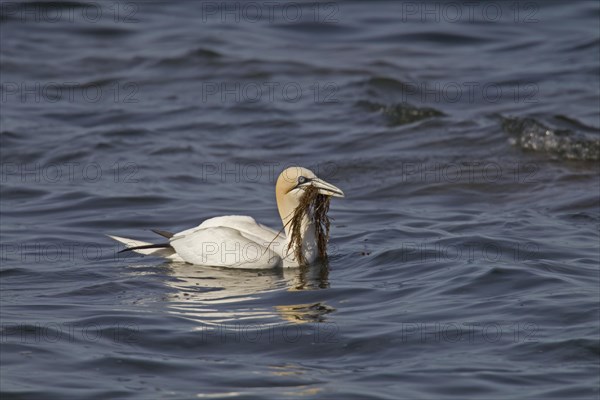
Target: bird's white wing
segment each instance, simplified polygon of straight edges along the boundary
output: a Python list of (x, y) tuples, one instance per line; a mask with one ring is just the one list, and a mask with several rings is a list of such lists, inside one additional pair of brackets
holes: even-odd
[(278, 232), (268, 227), (258, 223), (254, 218), (247, 216), (223, 216), (211, 218), (204, 221), (198, 226), (175, 234), (172, 240), (192, 234), (199, 230), (208, 228), (221, 227), (228, 227), (236, 230), (246, 237), (265, 245), (264, 242), (269, 243), (275, 239), (278, 241), (285, 242), (285, 235), (283, 231)]
[(281, 257), (272, 250), (267, 248), (268, 241), (266, 245), (262, 239), (254, 240), (246, 236), (238, 229), (220, 226), (212, 227), (199, 227), (175, 235), (170, 243), (180, 257), (187, 262), (193, 264), (235, 268), (264, 269), (276, 267), (281, 264)]

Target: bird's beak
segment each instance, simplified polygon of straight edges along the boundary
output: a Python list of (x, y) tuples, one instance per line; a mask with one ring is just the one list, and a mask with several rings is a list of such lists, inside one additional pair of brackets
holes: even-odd
[(331, 196), (336, 197), (344, 197), (343, 191), (335, 186), (322, 180), (318, 178), (315, 178), (310, 181), (311, 185), (317, 188), (319, 193), (323, 195)]

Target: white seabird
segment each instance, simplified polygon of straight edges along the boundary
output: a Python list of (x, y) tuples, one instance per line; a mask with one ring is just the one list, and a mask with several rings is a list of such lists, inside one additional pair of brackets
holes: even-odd
[[(310, 186), (317, 188), (320, 194), (336, 197), (344, 197), (344, 193), (339, 188), (320, 179), (310, 170), (300, 167), (291, 167), (284, 170), (278, 177), (275, 190), (278, 209), (283, 225), (283, 230), (277, 231), (256, 222), (252, 217), (235, 215), (216, 217), (206, 220), (198, 226), (175, 234), (155, 230), (155, 232), (169, 239), (168, 243), (156, 244), (110, 235), (112, 239), (128, 245), (127, 249), (142, 254), (163, 257), (176, 262), (186, 262), (192, 264), (222, 267), (253, 269), (265, 269), (279, 267), (297, 267), (299, 264), (295, 257), (295, 247), (288, 245), (291, 237), (290, 222), (306, 188)], [(313, 262), (318, 254), (314, 224), (305, 214), (301, 224), (302, 250), (307, 262)]]

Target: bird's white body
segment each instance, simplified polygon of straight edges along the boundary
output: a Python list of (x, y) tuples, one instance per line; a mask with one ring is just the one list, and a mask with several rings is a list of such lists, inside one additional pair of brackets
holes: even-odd
[[(206, 220), (198, 226), (175, 234), (168, 239), (170, 247), (158, 248), (132, 249), (138, 253), (163, 257), (174, 261), (185, 262), (193, 264), (233, 268), (256, 269), (264, 269), (280, 267), (297, 267), (298, 263), (294, 255), (295, 249), (289, 245), (290, 232), (288, 230), (289, 222), (303, 192), (303, 188), (310, 184), (316, 187), (324, 194), (343, 197), (343, 192), (334, 186), (319, 179), (309, 170), (298, 167), (292, 167), (282, 172), (277, 182), (276, 191), (279, 212), (285, 228), (279, 232), (256, 222), (253, 217), (236, 215), (216, 217)], [(317, 256), (316, 236), (313, 224), (305, 215), (301, 224), (303, 254), (309, 263), (314, 261)], [(114, 236), (110, 237), (131, 247), (151, 246), (150, 243)]]
[[(180, 257), (186, 261), (194, 264), (236, 268), (272, 268), (280, 266), (297, 266), (292, 252), (288, 252), (288, 242), (285, 235), (258, 223), (250, 216), (222, 216), (209, 219), (197, 227), (179, 233), (173, 236), (170, 243)], [(307, 244), (305, 254), (309, 262), (313, 262), (317, 254), (313, 251), (307, 251), (311, 248), (309, 236), (314, 237), (314, 230), (311, 223), (303, 228), (312, 232), (305, 236)]]

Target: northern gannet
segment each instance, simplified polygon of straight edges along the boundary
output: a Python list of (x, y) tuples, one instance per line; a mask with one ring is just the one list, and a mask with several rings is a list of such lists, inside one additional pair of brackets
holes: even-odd
[[(311, 170), (301, 167), (291, 167), (284, 170), (278, 177), (275, 190), (278, 209), (284, 227), (279, 232), (256, 222), (253, 217), (232, 215), (211, 218), (202, 222), (199, 226), (174, 234), (157, 230), (153, 231), (167, 238), (169, 243), (154, 244), (116, 236), (108, 235), (113, 239), (129, 246), (124, 251), (131, 250), (142, 254), (163, 257), (176, 262), (186, 262), (191, 264), (221, 267), (252, 269), (265, 269), (279, 267), (295, 267), (300, 266), (294, 255), (295, 248), (289, 245), (291, 234), (289, 225), (296, 209), (299, 205), (306, 188), (312, 186), (316, 188), (319, 194), (336, 197), (344, 197), (344, 193), (339, 188), (320, 179)], [(302, 236), (302, 250), (308, 263), (315, 261), (318, 252), (313, 222), (306, 214), (302, 220), (301, 228)]]

